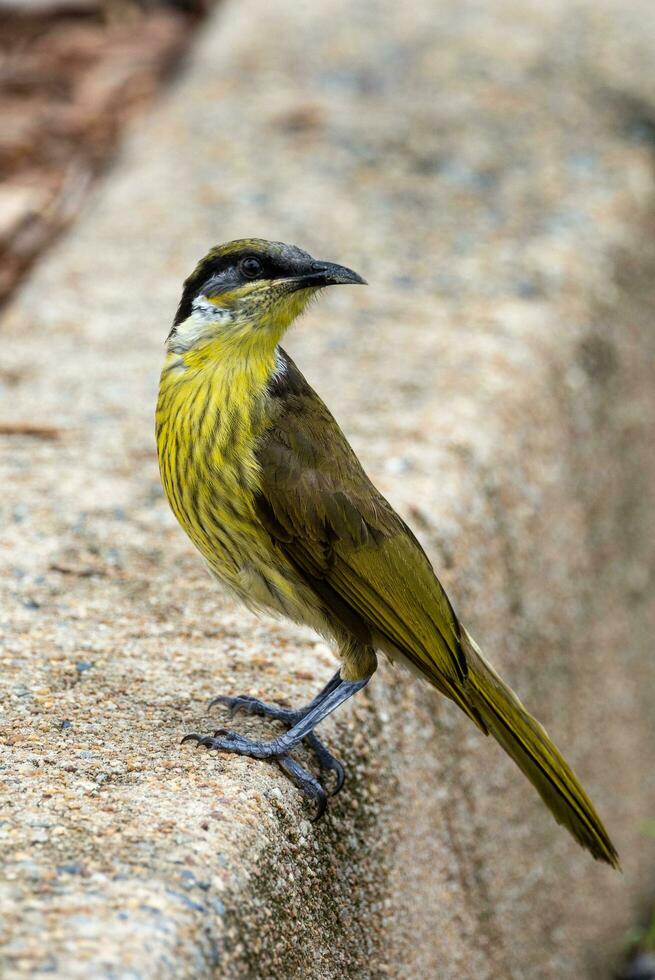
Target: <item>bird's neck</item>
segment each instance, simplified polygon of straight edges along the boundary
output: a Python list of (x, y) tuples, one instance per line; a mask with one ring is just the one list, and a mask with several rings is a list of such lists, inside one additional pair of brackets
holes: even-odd
[(226, 310), (211, 306), (209, 311), (197, 300), (190, 318), (176, 326), (169, 337), (167, 365), (174, 364), (188, 375), (209, 373), (216, 382), (223, 378), (232, 382), (240, 381), (255, 394), (279, 368), (278, 343), (289, 324), (286, 319), (269, 316), (255, 324), (246, 317), (236, 316)]
[[(238, 339), (234, 334), (214, 336), (198, 342), (188, 349), (170, 349), (163, 367), (160, 385), (160, 404), (185, 403), (190, 416), (203, 404), (206, 419), (220, 419), (218, 427), (213, 427), (213, 438), (220, 440), (224, 428), (228, 439), (232, 422), (239, 419), (239, 430), (257, 439), (266, 415), (269, 384), (285, 370), (285, 362), (276, 344), (271, 342), (270, 336), (250, 333)], [(189, 419), (177, 415), (180, 426), (188, 424)]]

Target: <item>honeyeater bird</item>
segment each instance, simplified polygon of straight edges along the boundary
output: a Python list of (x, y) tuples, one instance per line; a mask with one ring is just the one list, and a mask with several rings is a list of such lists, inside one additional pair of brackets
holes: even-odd
[(484, 734), (492, 734), (535, 787), (554, 816), (597, 859), (618, 867), (617, 851), (578, 779), (544, 730), (486, 660), (456, 614), (425, 553), (409, 527), (372, 484), (331, 413), (280, 344), (285, 331), (318, 292), (331, 285), (365, 283), (359, 275), (344, 266), (317, 260), (295, 246), (248, 238), (213, 247), (186, 280), (168, 341), (156, 412), (156, 438), (163, 487), (175, 515), (216, 578), (252, 610), (265, 610), (311, 627), (335, 643), (341, 662), (340, 670), (310, 703), (294, 711), (247, 697), (219, 697), (213, 702), (285, 722), (286, 732), (269, 741), (255, 740), (221, 728), (212, 737), (186, 736), (211, 749), (276, 761), (323, 813), (328, 795), (320, 782), (290, 754), (304, 740), (315, 753), (320, 766), (335, 773), (335, 793), (344, 782), (344, 768), (313, 731), (335, 708), (366, 686), (376, 669), (378, 651), (410, 668), (457, 705)]

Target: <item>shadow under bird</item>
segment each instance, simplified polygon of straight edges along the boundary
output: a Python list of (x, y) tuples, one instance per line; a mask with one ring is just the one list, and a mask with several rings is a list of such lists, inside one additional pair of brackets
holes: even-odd
[(269, 741), (249, 739), (233, 731), (220, 730), (212, 737), (188, 736), (207, 748), (275, 761), (323, 813), (328, 798), (324, 787), (291, 754), (303, 739), (314, 752), (321, 768), (334, 771), (336, 792), (344, 785), (344, 768), (314, 733), (317, 725), (347, 699), (365, 687), (376, 669), (378, 651), (409, 667), (457, 705), (483, 733), (493, 735), (535, 787), (552, 814), (597, 859), (618, 867), (618, 856), (601, 821), (575, 774), (542, 728), (486, 660), (458, 618), (425, 553), (409, 527), (371, 483), (333, 416), (279, 344), (287, 328), (320, 290), (331, 285), (365, 283), (358, 274), (342, 266), (317, 260), (295, 246), (255, 239), (233, 241), (212, 249), (187, 279), (169, 337), (156, 414), (156, 433), (162, 484), (175, 515), (217, 579), (251, 609), (268, 611), (314, 628), (336, 644), (342, 667), (307, 706), (294, 710), (266, 704), (250, 696), (216, 698), (215, 703), (282, 721), (288, 731)]

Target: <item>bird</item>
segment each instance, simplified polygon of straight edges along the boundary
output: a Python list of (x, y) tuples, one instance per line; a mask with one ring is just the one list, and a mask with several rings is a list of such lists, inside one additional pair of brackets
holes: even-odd
[[(296, 709), (266, 703), (249, 695), (219, 695), (210, 704), (282, 721), (284, 732), (269, 740), (249, 738), (233, 730), (219, 729), (211, 736), (192, 732), (184, 738), (207, 748), (276, 762), (322, 815), (329, 799), (324, 784), (329, 777), (332, 796), (345, 784), (345, 767), (314, 732), (318, 724), (371, 681), (381, 654), (411, 670), (456, 704), (482, 733), (492, 735), (536, 789), (553, 815), (595, 859), (619, 869), (618, 853), (582, 785), (544, 729), (492, 667), (458, 617), (425, 552), (410, 528), (372, 483), (332, 414), (280, 343), (288, 328), (322, 290), (330, 286), (367, 283), (349, 267), (316, 259), (296, 246), (254, 238), (227, 242), (210, 249), (186, 280), (168, 338), (156, 409), (156, 440), (162, 485), (173, 512), (213, 575), (233, 596), (255, 612), (268, 612), (311, 627), (335, 645), (341, 668), (309, 703)], [(327, 775), (322, 782), (291, 754), (304, 742)]]

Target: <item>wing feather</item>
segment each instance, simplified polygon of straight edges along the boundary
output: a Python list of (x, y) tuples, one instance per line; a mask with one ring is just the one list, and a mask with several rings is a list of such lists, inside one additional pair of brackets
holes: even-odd
[(303, 572), (305, 579), (331, 615), (363, 624), (399, 650), (440, 689), (471, 714), (460, 687), (468, 668), (461, 644), (459, 623), (424, 551), (408, 527), (369, 480), (332, 415), (287, 355), (283, 355), (285, 367), (271, 387), (275, 421), (260, 441), (257, 454), (261, 470), (261, 486), (255, 502), (260, 519), (285, 557)]

